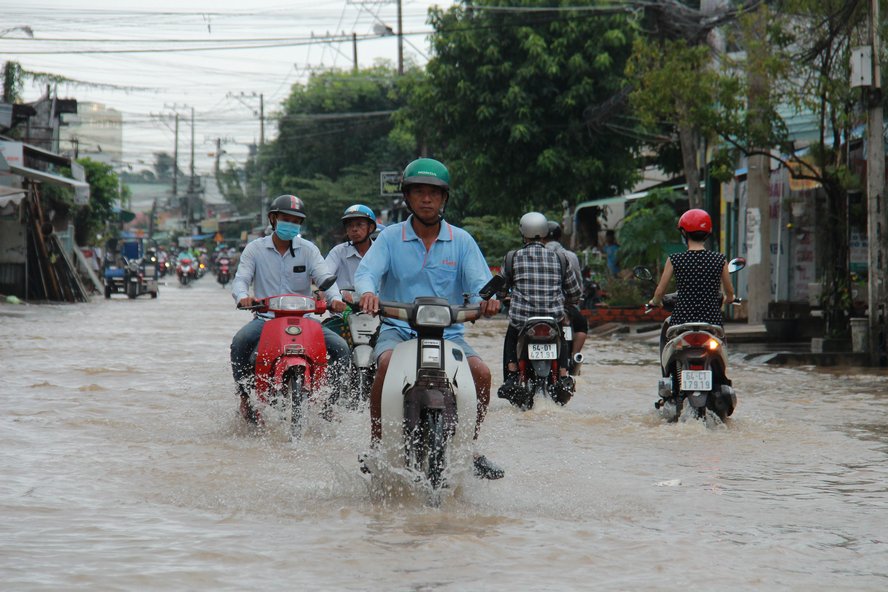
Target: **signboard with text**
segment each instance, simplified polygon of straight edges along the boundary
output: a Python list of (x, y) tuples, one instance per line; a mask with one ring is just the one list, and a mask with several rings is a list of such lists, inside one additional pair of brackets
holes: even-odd
[(380, 195), (384, 197), (397, 197), (401, 195), (400, 189), (401, 173), (397, 171), (387, 171), (385, 172), (380, 172)]

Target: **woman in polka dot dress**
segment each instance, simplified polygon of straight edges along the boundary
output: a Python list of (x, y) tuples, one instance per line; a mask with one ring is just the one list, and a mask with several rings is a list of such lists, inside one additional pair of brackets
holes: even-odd
[(691, 209), (681, 216), (678, 227), (687, 246), (687, 251), (671, 255), (667, 261), (659, 283), (649, 304), (653, 306), (662, 306), (662, 299), (668, 288), (671, 277), (675, 276), (678, 296), (670, 320), (671, 326), (692, 322), (702, 322), (721, 326), (723, 322), (721, 310), (724, 303), (734, 301), (734, 291), (730, 278), (726, 258), (722, 253), (706, 250), (704, 244), (712, 231), (712, 222), (708, 213), (700, 209)]

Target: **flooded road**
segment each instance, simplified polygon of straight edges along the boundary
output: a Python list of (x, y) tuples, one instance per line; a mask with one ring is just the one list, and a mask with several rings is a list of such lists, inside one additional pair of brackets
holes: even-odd
[[(4, 590), (637, 590), (888, 590), (888, 378), (885, 374), (774, 368), (732, 360), (739, 405), (729, 425), (707, 428), (698, 422), (665, 425), (652, 410), (658, 375), (654, 345), (607, 339), (590, 341), (577, 395), (565, 409), (548, 404), (524, 414), (494, 398), (478, 448), (508, 471), (501, 482), (465, 481), (436, 510), (425, 506), (421, 497), (378, 498), (358, 470), (357, 455), (368, 447), (369, 423), (366, 413), (342, 411), (338, 423), (315, 422), (304, 440), (294, 445), (281, 436), (250, 434), (235, 417), (235, 399), (227, 360), (230, 338), (249, 316), (235, 309), (229, 294), (208, 276), (190, 287), (163, 286), (158, 300), (114, 298), (82, 305), (0, 306), (0, 476), (0, 579)], [(498, 319), (470, 327), (469, 340), (493, 368), (498, 368), (505, 322)]]

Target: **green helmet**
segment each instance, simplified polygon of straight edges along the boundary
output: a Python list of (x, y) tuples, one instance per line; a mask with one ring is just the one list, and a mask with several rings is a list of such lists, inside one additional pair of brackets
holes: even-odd
[(448, 169), (439, 161), (429, 158), (419, 158), (408, 164), (402, 175), (401, 188), (404, 192), (409, 185), (419, 184), (424, 184), (442, 187), (445, 191), (449, 191), (450, 177)]

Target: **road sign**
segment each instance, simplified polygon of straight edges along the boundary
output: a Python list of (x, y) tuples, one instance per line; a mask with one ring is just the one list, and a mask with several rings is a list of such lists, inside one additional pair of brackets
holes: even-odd
[(384, 197), (397, 197), (401, 195), (400, 189), (401, 173), (397, 171), (387, 171), (385, 172), (380, 172), (380, 195)]

